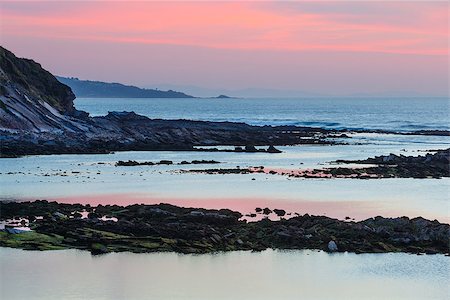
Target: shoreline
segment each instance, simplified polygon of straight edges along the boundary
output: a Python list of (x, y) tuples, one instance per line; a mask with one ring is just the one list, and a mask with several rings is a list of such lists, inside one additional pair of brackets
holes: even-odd
[[(28, 232), (9, 233), (4, 231), (0, 232), (0, 246), (30, 250), (78, 249), (91, 251), (92, 254), (99, 254), (124, 251), (140, 253), (151, 252), (206, 253), (241, 250), (261, 251), (267, 249), (314, 249), (332, 252), (374, 253), (400, 252), (418, 254), (450, 254), (448, 243), (450, 235), (450, 225), (418, 217), (411, 219), (406, 217), (394, 218), (377, 217), (357, 222), (350, 220), (344, 221), (327, 217), (295, 214), (288, 217), (284, 209), (256, 208), (254, 215), (262, 215), (262, 220), (251, 222), (242, 219), (242, 213), (226, 209), (185, 208), (168, 204), (148, 205), (138, 204), (125, 206), (113, 205), (95, 205), (68, 204), (38, 200), (33, 202), (0, 202), (1, 220), (10, 220), (16, 217), (16, 223), (32, 230)], [(273, 212), (281, 218), (277, 222), (264, 217)]]
[[(422, 130), (410, 132), (401, 132), (381, 130), (338, 130), (315, 127), (281, 126), (255, 126), (242, 123), (181, 120), (164, 120), (152, 119), (130, 112), (113, 112), (104, 117), (90, 117), (86, 120), (76, 120), (91, 128), (95, 133), (58, 131), (40, 132), (0, 130), (1, 143), (0, 148), (0, 158), (14, 158), (31, 155), (76, 154), (105, 154), (124, 151), (166, 151), (213, 152), (241, 152), (256, 153), (264, 150), (245, 150), (260, 147), (315, 145), (321, 145), (328, 146), (349, 144), (335, 139), (343, 139), (351, 141), (353, 133), (369, 133), (408, 136), (414, 135), (423, 136), (450, 136), (450, 131), (444, 130)], [(230, 146), (236, 148), (223, 150), (213, 147)], [(280, 153), (277, 151), (265, 150), (270, 153)], [(111, 130), (108, 127), (117, 129)]]

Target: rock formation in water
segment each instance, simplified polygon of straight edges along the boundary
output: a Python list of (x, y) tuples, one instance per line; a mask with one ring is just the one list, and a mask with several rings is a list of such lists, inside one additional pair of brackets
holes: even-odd
[[(269, 248), (278, 249), (320, 249), (332, 252), (378, 253), (387, 252), (434, 253), (449, 253), (450, 225), (424, 219), (420, 217), (411, 219), (406, 217), (394, 218), (377, 217), (358, 222), (339, 220), (323, 216), (315, 216), (295, 214), (292, 218), (275, 221), (265, 219), (255, 222), (248, 222), (241, 219), (241, 213), (227, 209), (216, 210), (197, 208), (183, 208), (168, 204), (119, 206), (115, 205), (100, 205), (93, 207), (89, 205), (71, 204), (43, 201), (21, 202), (0, 203), (3, 214), (0, 219), (27, 218), (22, 223), (31, 227), (34, 231), (15, 234), (0, 231), (0, 246), (12, 247), (33, 250), (64, 249), (70, 248), (90, 250), (94, 254), (125, 251), (138, 252), (152, 252), (169, 251), (185, 253), (203, 253), (219, 251), (248, 250), (258, 251)], [(87, 218), (82, 218), (81, 212), (88, 213)], [(267, 211), (261, 213), (270, 214), (273, 210)]]

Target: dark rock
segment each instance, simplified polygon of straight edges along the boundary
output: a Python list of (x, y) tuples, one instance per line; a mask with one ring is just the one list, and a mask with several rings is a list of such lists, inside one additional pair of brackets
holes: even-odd
[[(35, 220), (32, 225), (35, 231), (47, 237), (26, 242), (9, 235), (0, 235), (0, 246), (45, 250), (70, 248), (90, 250), (94, 254), (121, 251), (144, 252), (171, 251), (183, 253), (203, 253), (219, 251), (244, 250), (260, 251), (268, 248), (279, 249), (320, 249), (332, 252), (378, 253), (383, 252), (435, 253), (449, 253), (448, 243), (450, 236), (450, 225), (424, 219), (420, 217), (412, 219), (406, 217), (394, 218), (375, 217), (359, 222), (349, 222), (322, 216), (298, 215), (289, 219), (272, 221), (267, 217), (257, 222), (248, 222), (241, 219), (242, 214), (226, 209), (217, 210), (198, 208), (184, 208), (168, 204), (148, 205), (137, 204), (125, 206), (112, 205), (84, 206), (80, 204), (67, 204), (44, 201), (32, 202), (1, 202), (2, 220), (23, 218), (29, 216), (45, 216), (43, 220)], [(77, 216), (77, 212), (90, 210), (89, 219), (71, 218), (55, 218), (54, 214), (58, 212), (66, 216)], [(103, 215), (118, 217), (118, 222), (98, 220)], [(260, 211), (269, 213), (269, 208)], [(249, 214), (253, 218), (257, 214)]]
[(90, 212), (88, 215), (88, 219), (97, 219), (103, 217), (95, 212)]
[(286, 215), (286, 211), (282, 209), (274, 209), (273, 211), (276, 215), (282, 217), (280, 216), (284, 216)]
[(245, 146), (245, 152), (257, 152), (259, 151), (255, 148), (256, 147), (252, 145), (249, 145)]
[(277, 149), (272, 145), (271, 144), (267, 150), (268, 153), (281, 153), (283, 152)]
[(102, 244), (98, 243), (92, 243), (91, 246), (90, 250), (93, 255), (105, 254), (109, 252), (106, 246)]
[(263, 209), (263, 214), (268, 215), (273, 212), (272, 211), (272, 210), (266, 207), (266, 208)]

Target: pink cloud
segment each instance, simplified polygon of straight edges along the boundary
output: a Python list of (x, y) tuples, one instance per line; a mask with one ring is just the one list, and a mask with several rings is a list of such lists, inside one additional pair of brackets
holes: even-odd
[[(4, 19), (3, 34), (9, 38), (24, 36), (40, 36), (57, 39), (77, 39), (107, 41), (122, 43), (169, 44), (231, 49), (264, 49), (294, 51), (310, 50), (401, 53), (431, 55), (446, 55), (448, 51), (448, 32), (447, 28), (448, 12), (442, 4), (432, 4), (425, 6), (421, 3), (388, 3), (383, 6), (390, 13), (382, 14), (378, 11), (376, 14), (353, 12), (349, 9), (336, 12), (323, 11), (323, 4), (316, 4), (316, 10), (311, 3), (291, 3), (291, 10), (281, 10), (277, 7), (246, 2), (196, 2), (192, 3), (180, 2), (111, 2), (99, 3), (58, 3), (40, 4), (49, 7), (48, 11), (41, 9), (35, 13), (29, 9), (22, 12), (20, 4), (4, 5), (2, 15)], [(381, 5), (368, 2), (366, 6), (373, 7)]]

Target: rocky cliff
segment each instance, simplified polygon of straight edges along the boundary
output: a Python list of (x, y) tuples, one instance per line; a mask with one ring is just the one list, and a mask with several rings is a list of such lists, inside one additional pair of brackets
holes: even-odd
[(193, 146), (208, 145), (274, 145), (308, 143), (331, 143), (324, 138), (334, 133), (326, 130), (301, 127), (289, 127), (251, 126), (241, 123), (219, 122), (205, 122), (182, 120), (152, 120), (131, 112), (113, 112), (103, 117), (91, 117), (86, 113), (75, 109), (73, 102), (75, 96), (69, 87), (61, 83), (50, 73), (42, 68), (40, 64), (28, 59), (18, 58), (12, 53), (4, 48), (0, 47), (0, 127), (1, 149), (0, 156), (14, 156), (30, 154), (85, 153), (94, 153), (125, 150), (193, 150)]
[(60, 83), (52, 74), (42, 68), (41, 65), (29, 59), (17, 58), (14, 54), (0, 46), (0, 129), (12, 131), (23, 130), (33, 132), (56, 131), (75, 131), (79, 130), (76, 117), (77, 112), (74, 107), (73, 101), (75, 97), (70, 88), (65, 85)]

